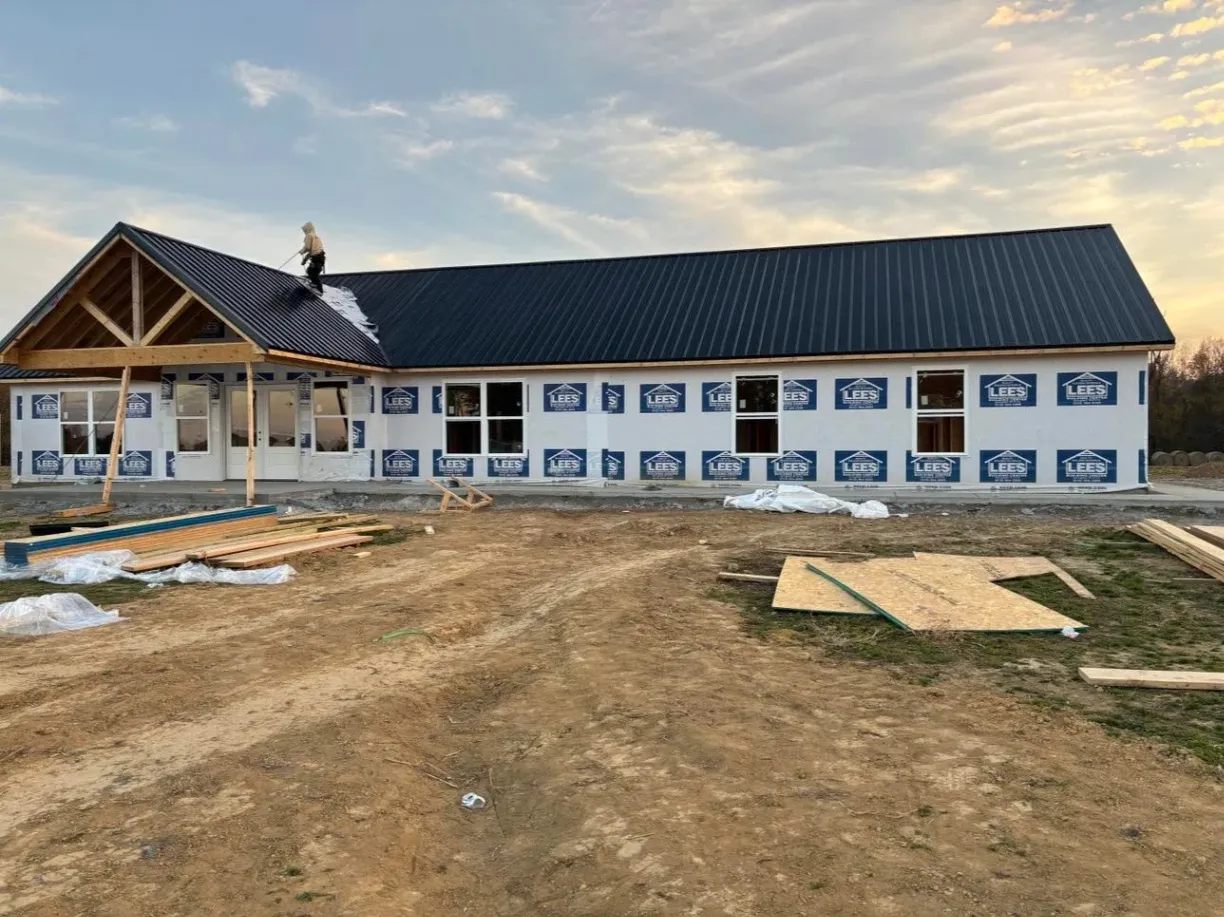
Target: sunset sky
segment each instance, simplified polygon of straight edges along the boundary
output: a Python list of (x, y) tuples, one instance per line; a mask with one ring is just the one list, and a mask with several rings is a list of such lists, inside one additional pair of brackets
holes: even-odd
[(352, 270), (774, 245), (1106, 222), (1114, 224), (1179, 337), (1194, 339), (1224, 333), (1224, 0), (982, 0), (446, 0), (374, 0), (169, 4), (147, 0), (62, 4), (14, 0), (0, 6), (0, 326), (9, 327), (116, 221), (123, 220), (276, 266), (299, 247), (301, 222), (313, 220), (328, 243), (330, 270)]

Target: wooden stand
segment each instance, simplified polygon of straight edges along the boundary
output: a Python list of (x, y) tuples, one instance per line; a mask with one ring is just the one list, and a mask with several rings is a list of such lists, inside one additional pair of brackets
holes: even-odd
[(255, 501), (255, 410), (254, 377), (252, 363), (245, 363), (247, 390), (247, 409), (248, 415), (247, 422), (248, 442), (246, 464), (246, 506), (253, 506)]
[(465, 487), (467, 492), (466, 498), (458, 494), (442, 483), (434, 479), (427, 479), (431, 485), (442, 491), (442, 498), (439, 512), (445, 512), (449, 509), (452, 502), (456, 504), (455, 509), (464, 509), (472, 511), (492, 505), (494, 499), (487, 494), (462, 480), (458, 478), (460, 486)]
[(131, 377), (132, 368), (129, 364), (123, 368), (117, 406), (114, 432), (101, 501), (101, 505), (110, 505), (110, 497), (119, 459), (125, 424), (127, 399)]

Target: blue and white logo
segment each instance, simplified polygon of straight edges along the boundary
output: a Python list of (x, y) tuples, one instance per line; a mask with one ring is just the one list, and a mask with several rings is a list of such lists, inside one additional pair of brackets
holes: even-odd
[(357, 450), (365, 448), (366, 434), (366, 422), (363, 420), (351, 420), (352, 440), (352, 449)]
[(884, 377), (871, 377), (873, 378), (837, 379), (835, 385), (836, 392), (835, 408), (841, 410), (887, 409), (888, 380)]
[(733, 403), (733, 391), (731, 382), (702, 382), (702, 412), (731, 412)]
[(585, 412), (587, 408), (587, 383), (544, 384), (544, 412)]
[(162, 374), (160, 382), (160, 400), (163, 402), (170, 402), (174, 400), (174, 387), (176, 379), (174, 374)]
[(643, 383), (640, 388), (640, 409), (642, 413), (681, 413), (685, 412), (686, 396), (686, 387), (684, 383), (651, 385)]
[(587, 454), (585, 449), (544, 449), (544, 473), (546, 477), (557, 478), (585, 478), (587, 474)]
[(747, 481), (749, 477), (750, 463), (748, 458), (738, 456), (726, 451), (703, 451), (702, 456), (702, 479), (709, 481)]
[(153, 416), (152, 405), (152, 395), (145, 393), (132, 392), (127, 395), (125, 415), (126, 419), (148, 419)]
[(771, 482), (813, 482), (817, 480), (817, 451), (787, 451), (781, 455), (767, 460), (767, 480)]
[(640, 456), (640, 479), (647, 481), (681, 481), (686, 479), (686, 460), (684, 451), (667, 451), (655, 452), (641, 451)]
[(410, 415), (417, 414), (419, 410), (419, 388), (414, 387), (382, 387), (381, 394), (382, 413), (388, 415)]
[(1075, 373), (1071, 372), (1058, 374), (1058, 406), (1112, 406), (1117, 404), (1117, 371), (1092, 373)]
[(1075, 450), (1057, 450), (1057, 482), (1063, 484), (1117, 484), (1117, 450)]
[(835, 478), (836, 482), (855, 483), (884, 483), (887, 479), (887, 451), (835, 451)]
[(611, 414), (625, 414), (625, 386), (621, 384), (602, 383), (601, 392), (601, 408), (603, 412)]
[(384, 450), (382, 452), (382, 473), (385, 478), (397, 479), (418, 477), (420, 473), (420, 467), (419, 450)]
[(176, 453), (168, 450), (165, 454), (165, 478), (172, 479), (176, 477)]
[(980, 376), (980, 406), (984, 408), (1025, 407), (1034, 407), (1037, 403), (1037, 376), (1034, 372), (1024, 374), (984, 375)]
[(432, 393), (432, 412), (436, 414), (443, 414), (443, 390), (442, 386), (433, 386)]
[(1037, 450), (982, 450), (980, 457), (980, 479), (981, 483), (1000, 484), (1031, 484), (1036, 482), (1037, 468)]
[(31, 469), (33, 474), (43, 476), (58, 476), (62, 474), (63, 465), (60, 452), (48, 450), (46, 451), (32, 453)]
[(446, 456), (438, 449), (434, 449), (433, 456), (434, 477), (458, 477), (463, 478), (472, 477), (474, 472), (474, 459), (470, 457)]
[(625, 480), (626, 467), (624, 451), (612, 451), (604, 449), (601, 457), (602, 469), (602, 476), (607, 479), (621, 481)]
[(147, 477), (152, 475), (153, 461), (151, 451), (139, 450), (125, 452), (119, 459), (118, 475), (129, 477)]
[(303, 432), (300, 436), (300, 451), (305, 452), (310, 452), (312, 448), (312, 436), (310, 432)]
[(487, 459), (487, 473), (490, 478), (526, 478), (530, 476), (529, 469), (529, 456), (509, 456), (507, 457), (491, 457)]
[(959, 457), (934, 455), (916, 456), (911, 452), (907, 452), (906, 480), (908, 483), (943, 484), (959, 483), (961, 479), (961, 461)]
[(108, 458), (104, 457), (79, 456), (74, 459), (74, 472), (76, 476), (85, 477), (100, 477), (105, 475)]
[(817, 380), (786, 380), (783, 384), (782, 391), (783, 409), (787, 411), (809, 411), (817, 409)]
[(59, 396), (54, 394), (32, 394), (31, 399), (31, 420), (59, 420)]

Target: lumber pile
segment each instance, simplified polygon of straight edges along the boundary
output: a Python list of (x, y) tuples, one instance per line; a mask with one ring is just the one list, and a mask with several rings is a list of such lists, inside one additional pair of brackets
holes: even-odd
[(1183, 671), (1132, 670), (1082, 667), (1078, 670), (1081, 679), (1089, 684), (1099, 686), (1150, 688), (1173, 690), (1224, 690), (1224, 673)]
[(1209, 532), (1216, 527), (1198, 527), (1194, 530), (1189, 531), (1158, 519), (1148, 519), (1130, 526), (1129, 530), (1164, 549), (1185, 562), (1218, 580), (1224, 580), (1224, 548), (1205, 538), (1192, 533), (1192, 531)]

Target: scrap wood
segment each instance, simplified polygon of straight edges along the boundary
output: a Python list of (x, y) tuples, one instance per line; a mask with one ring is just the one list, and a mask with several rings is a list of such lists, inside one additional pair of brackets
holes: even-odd
[(722, 571), (718, 574), (718, 578), (722, 580), (758, 583), (777, 583), (781, 577), (777, 576), (746, 574)]
[(1224, 580), (1224, 549), (1176, 526), (1158, 519), (1148, 519), (1129, 527), (1130, 531), (1161, 547), (1178, 558), (1217, 579)]
[(238, 540), (188, 551), (186, 559), (194, 561), (205, 561), (234, 555), (285, 544), (290, 544), (318, 539), (323, 535), (350, 535), (379, 533), (392, 530), (395, 526), (388, 524), (358, 526), (325, 532), (315, 531), (268, 536), (246, 540)]
[(1176, 690), (1224, 690), (1224, 673), (1177, 671), (1135, 670), (1081, 667), (1078, 671), (1081, 678), (1089, 684), (1103, 686), (1149, 688)]
[(862, 616), (873, 616), (878, 613), (867, 602), (861, 601), (852, 594), (820, 575), (813, 575), (813, 569), (802, 557), (789, 557), (785, 560), (773, 598), (772, 607), (777, 610), (796, 611)]
[(363, 535), (331, 535), (302, 542), (246, 552), (221, 558), (217, 562), (219, 566), (237, 569), (245, 569), (278, 563), (282, 560), (292, 556), (364, 544), (373, 540), (371, 536)]
[(490, 505), (494, 502), (492, 497), (462, 479), (452, 479), (458, 482), (457, 486), (465, 487), (467, 492), (466, 498), (456, 493), (446, 485), (430, 477), (427, 482), (443, 492), (439, 511), (444, 513), (448, 510), (449, 504), (453, 501), (458, 504), (457, 508), (473, 511)]
[(60, 518), (72, 518), (76, 517), (98, 515), (112, 512), (115, 508), (115, 504), (109, 503), (103, 503), (77, 508), (66, 509), (55, 512), (54, 515)]
[(1079, 597), (1095, 600), (1094, 595), (1069, 573), (1047, 558), (1038, 556), (1012, 557), (991, 557), (960, 555), (948, 555), (914, 552), (914, 558), (929, 564), (950, 566), (971, 571), (978, 571), (990, 581), (994, 582), (1052, 574), (1058, 578)]

